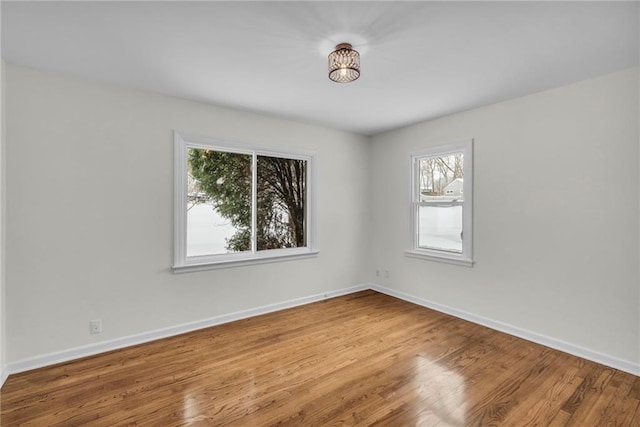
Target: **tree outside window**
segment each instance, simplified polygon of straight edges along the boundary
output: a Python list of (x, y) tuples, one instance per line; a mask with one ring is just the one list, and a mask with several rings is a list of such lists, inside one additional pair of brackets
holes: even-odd
[(299, 258), (318, 254), (313, 246), (312, 223), (313, 216), (310, 180), (313, 155), (305, 153), (287, 153), (250, 148), (240, 144), (207, 140), (202, 138), (186, 138), (176, 132), (175, 159), (175, 187), (176, 195), (175, 218), (175, 251), (174, 272), (206, 268), (218, 268), (230, 265), (240, 265), (264, 262), (278, 258)]

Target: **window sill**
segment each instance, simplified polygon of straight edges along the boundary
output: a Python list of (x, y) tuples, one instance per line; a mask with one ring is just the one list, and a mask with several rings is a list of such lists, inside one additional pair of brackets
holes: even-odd
[(173, 274), (208, 270), (229, 268), (279, 262), (316, 257), (320, 251), (314, 250), (309, 251), (285, 254), (282, 253), (247, 257), (224, 260), (198, 262), (194, 262), (181, 265), (173, 265)]
[(470, 259), (460, 257), (453, 255), (449, 256), (445, 254), (435, 254), (412, 250), (405, 251), (405, 255), (409, 257), (439, 262), (468, 267), (470, 268), (473, 267), (474, 261)]

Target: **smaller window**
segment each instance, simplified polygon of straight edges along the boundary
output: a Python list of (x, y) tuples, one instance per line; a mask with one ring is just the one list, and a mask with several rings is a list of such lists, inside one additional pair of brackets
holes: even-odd
[(473, 140), (446, 144), (421, 151), (411, 156), (411, 190), (410, 215), (411, 227), (410, 244), (406, 255), (467, 266), (473, 266), (472, 251), (472, 205), (473, 173), (472, 168)]

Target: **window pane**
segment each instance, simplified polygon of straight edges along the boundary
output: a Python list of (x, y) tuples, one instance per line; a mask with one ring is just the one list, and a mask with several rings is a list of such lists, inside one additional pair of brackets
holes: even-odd
[(463, 190), (463, 152), (442, 156), (424, 158), (419, 160), (419, 178), (420, 199), (416, 201), (442, 200), (462, 200)]
[(210, 255), (251, 250), (251, 172), (252, 156), (205, 149), (188, 148), (188, 152), (187, 227), (187, 256)]
[(418, 246), (421, 248), (436, 249), (460, 253), (462, 253), (462, 217), (463, 207), (460, 205), (444, 205), (440, 206), (419, 206), (418, 225), (419, 232), (418, 239)]
[(418, 214), (418, 247), (427, 248), (462, 253), (462, 204), (464, 200), (463, 187), (464, 180), (463, 169), (463, 152), (448, 155), (423, 158), (419, 160), (419, 192), (417, 201), (421, 203)]
[(302, 247), (306, 246), (306, 173), (307, 165), (305, 160), (292, 159), (264, 156), (257, 156), (257, 209), (256, 216), (257, 238), (257, 250), (263, 250), (285, 248)]

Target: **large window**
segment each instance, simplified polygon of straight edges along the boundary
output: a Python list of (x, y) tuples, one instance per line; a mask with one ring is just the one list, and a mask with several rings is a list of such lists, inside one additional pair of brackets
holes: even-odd
[(472, 157), (473, 153), (472, 140), (434, 147), (414, 154), (411, 159), (411, 226), (410, 247), (406, 254), (462, 265), (472, 266), (472, 192), (473, 186)]
[(175, 257), (174, 270), (179, 271), (272, 261), (276, 259), (310, 256), (316, 253), (312, 245), (313, 241), (311, 184), (312, 168), (312, 155), (300, 153), (286, 153), (253, 148), (247, 146), (187, 137), (176, 133), (175, 144)]

